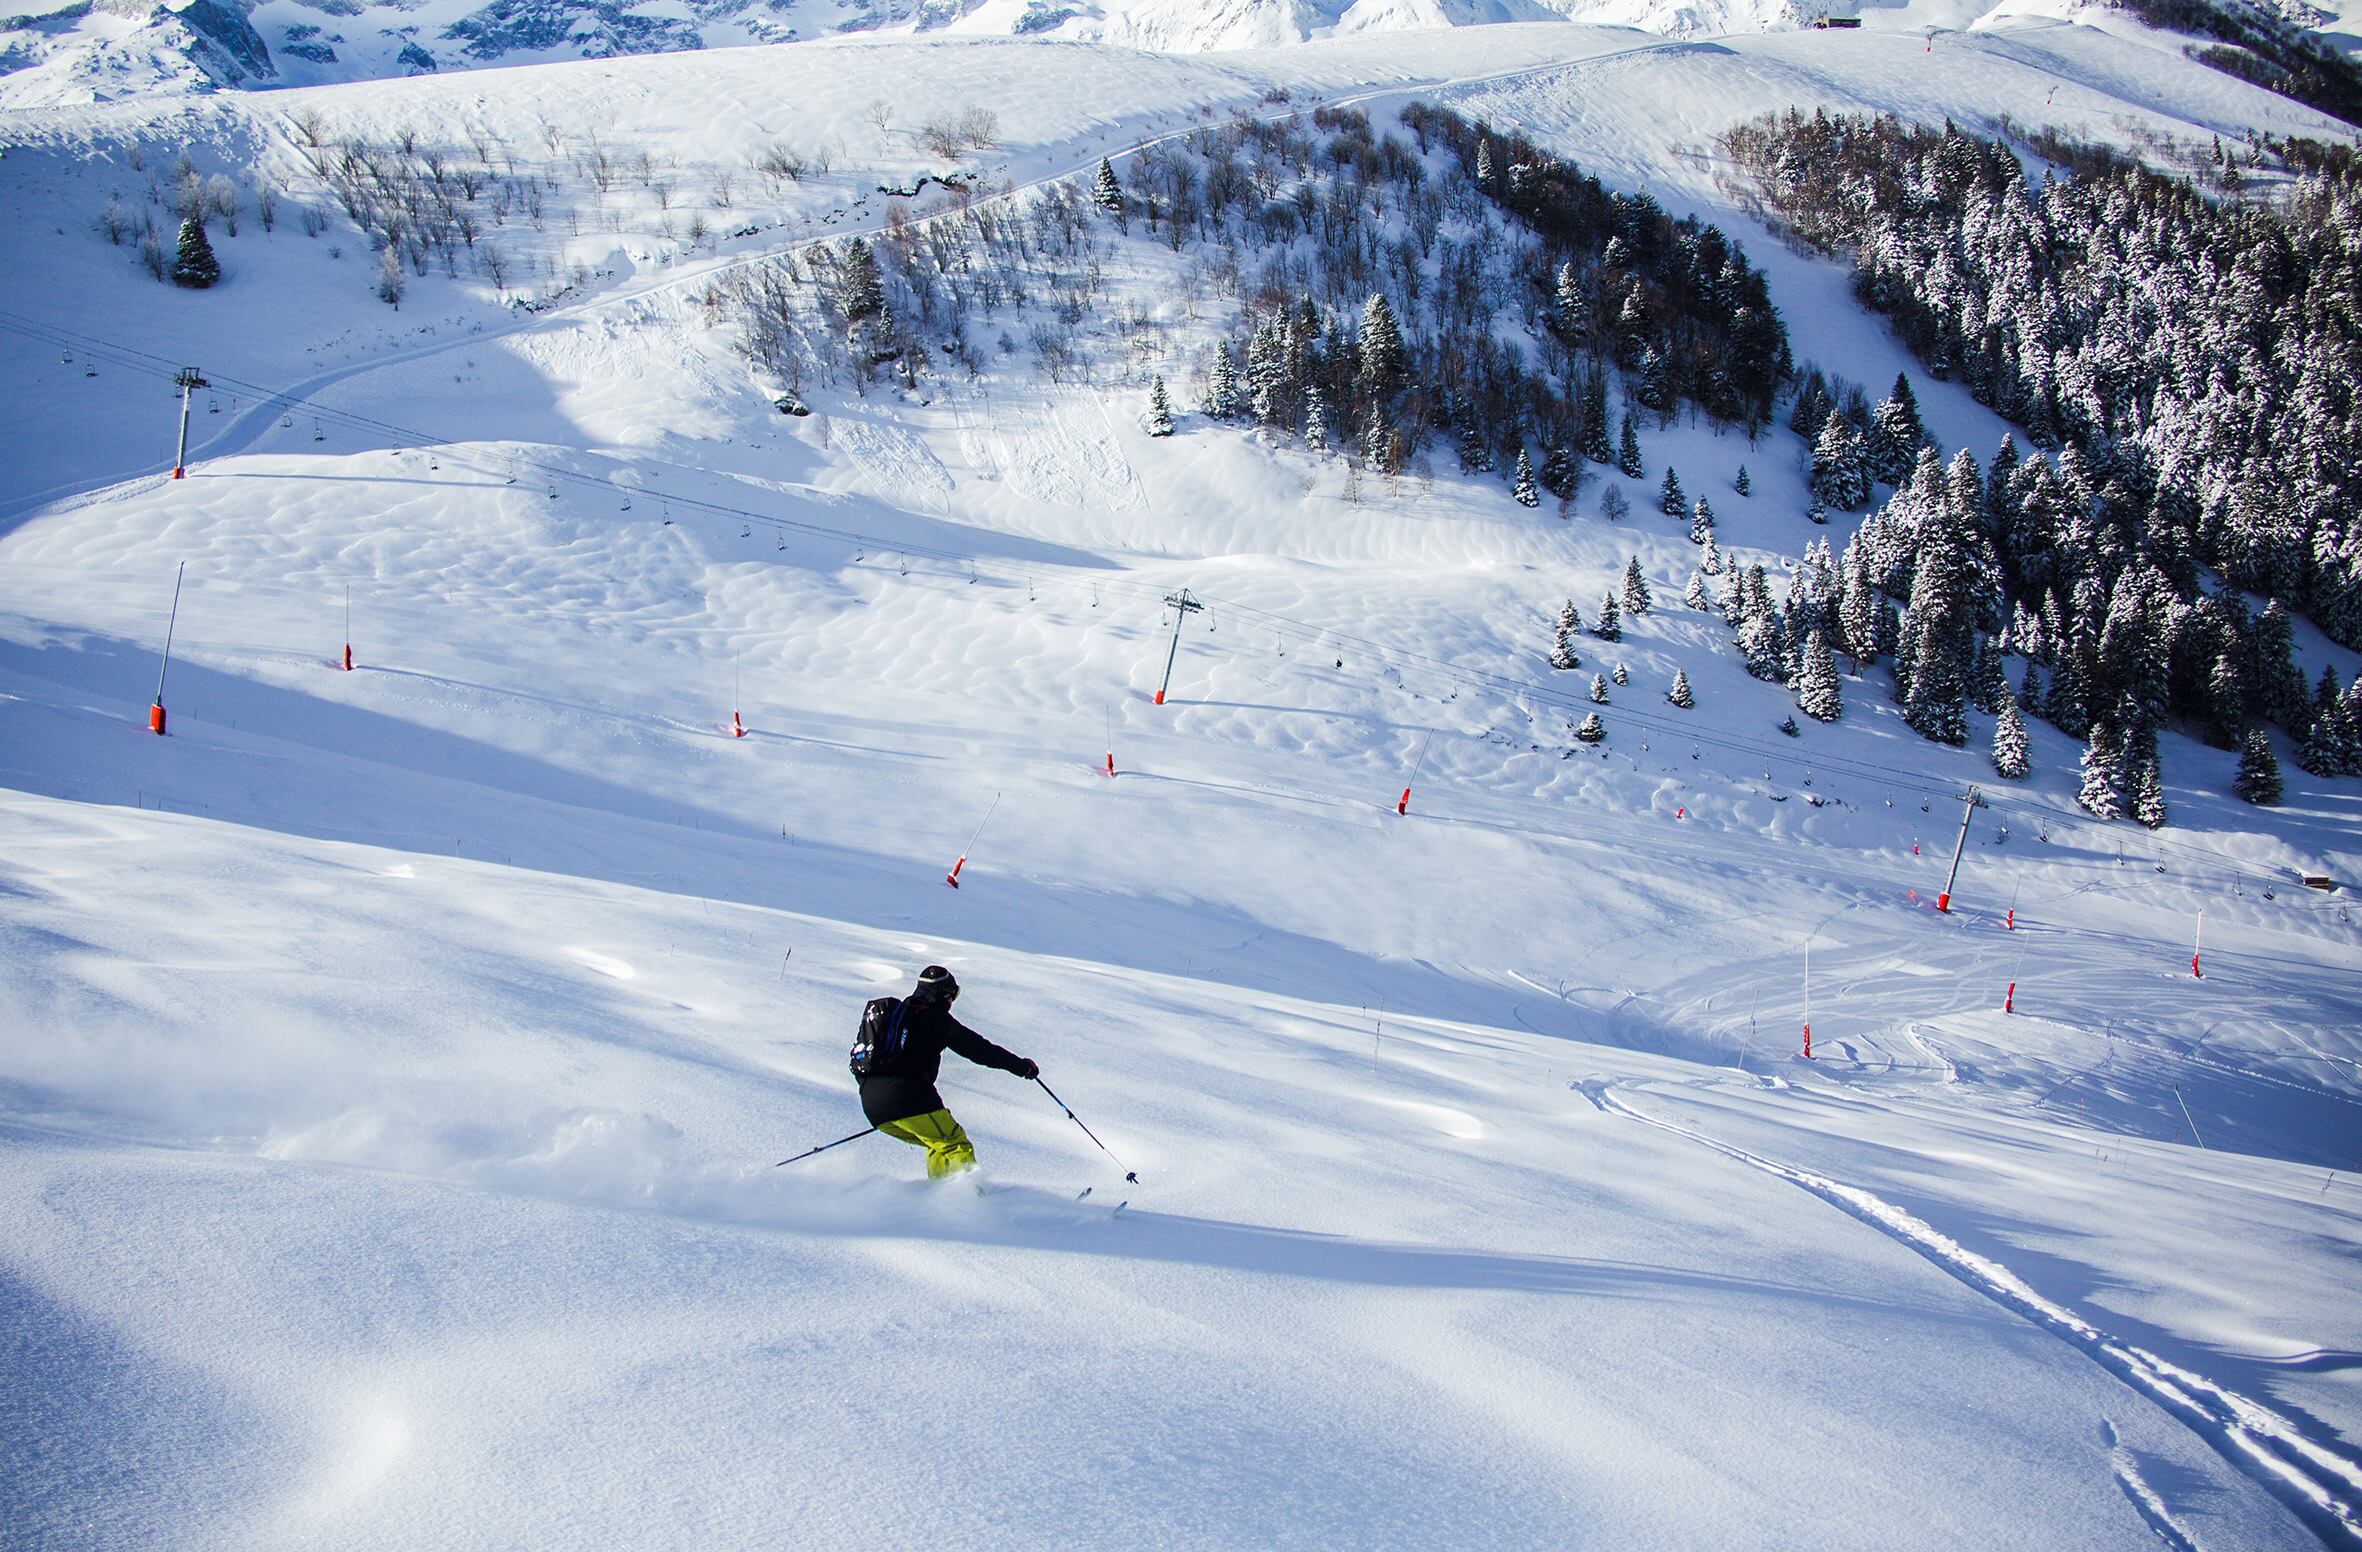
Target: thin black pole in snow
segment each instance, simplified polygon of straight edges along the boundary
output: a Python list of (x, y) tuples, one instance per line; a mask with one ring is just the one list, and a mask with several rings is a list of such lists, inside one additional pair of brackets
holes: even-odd
[(879, 1128), (873, 1125), (851, 1135), (806, 1151), (790, 1158), (779, 1161), (772, 1167), (780, 1167), (845, 1144), (876, 1132)]
[(1128, 1183), (1139, 1184), (1137, 1175), (1126, 1166), (1088, 1127), (1037, 1075), (1033, 1080), (1085, 1134), (1095, 1145), (1121, 1168), (1126, 1168), (1125, 1178)]
[(159, 676), (149, 722), (151, 731), (161, 737), (166, 731), (166, 715), (163, 698), (171, 645), (176, 629), (178, 600), (185, 575), (185, 561), (179, 564), (168, 626), (167, 639), (160, 664)]

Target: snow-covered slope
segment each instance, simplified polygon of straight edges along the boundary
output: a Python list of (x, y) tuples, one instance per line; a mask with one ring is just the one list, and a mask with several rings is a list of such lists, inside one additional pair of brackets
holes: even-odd
[[(2299, 775), (2268, 817), (2219, 797), (2228, 757), (2173, 741), (2173, 826), (2160, 836), (2074, 817), (2071, 746), (2037, 727), (2035, 776), (1976, 816), (1955, 911), (1929, 910), (1978, 758), (1909, 735), (1874, 684), (1848, 681), (1846, 721), (1782, 740), (1783, 695), (1743, 674), (1720, 623), (1676, 603), (1694, 551), (1672, 521), (1518, 508), (1497, 479), (1376, 478), (1188, 416), (1170, 441), (1140, 429), (1147, 370), (1175, 380), (1235, 301), (1140, 229), (1108, 238), (1107, 284), (1142, 307), (1144, 351), (1046, 382), (1012, 303), (1008, 348), (919, 395), (807, 382), (808, 417), (780, 415), (705, 297), (739, 266), (911, 211), (876, 191), (942, 169), (910, 129), (971, 106), (998, 116), (975, 195), (1022, 211), (1030, 185), (1234, 111), (1447, 100), (1742, 235), (1807, 357), (1875, 384), (1908, 363), (1831, 266), (1788, 255), (1731, 203), (1713, 131), (1791, 102), (2055, 122), (2125, 140), (2323, 124), (2133, 36), (2071, 25), (1683, 45), (1624, 31), (1539, 26), (1358, 38), (1204, 61), (1058, 43), (869, 40), (27, 114), (0, 169), (0, 245), (8, 487), (0, 520), (0, 1391), (0, 1522), (37, 1546), (524, 1545), (2287, 1547), (2351, 1544), (2362, 1483), (2352, 1256), (2362, 1233), (2362, 932), (2293, 871), (2362, 874), (2352, 789)], [(1037, 1088), (953, 1063), (946, 1095), (979, 1142), (991, 1195), (919, 1184), (913, 1152), (874, 1136), (780, 1171), (771, 1162), (860, 1126), (842, 1064), (856, 1011), (931, 960), (956, 968), (971, 1022), (1026, 1055), (1123, 1163), (1115, 1166)], [(529, 172), (545, 204), (480, 230), (516, 268), (413, 277), (398, 312), (375, 298), (361, 238), (306, 172), (306, 110), (327, 138), (445, 145)], [(203, 294), (160, 287), (91, 224), (184, 148), (203, 174), (270, 173), (281, 215), (217, 236), (226, 282)], [(1646, 460), (1714, 493), (1732, 553), (1776, 562), (1810, 537), (1792, 442), (1681, 425), (1646, 436)], [(1556, 599), (1597, 596), (1637, 554), (1661, 602), (1589, 656), (1627, 666), (1600, 751), (1566, 739), (1579, 700), (1539, 663)], [(1959, 392), (1929, 384), (1924, 408), (1946, 445), (1990, 448), (2001, 426)], [(201, 367), (189, 479), (162, 476), (180, 365)], [(165, 739), (144, 722), (181, 565)], [(777, 142), (836, 154), (795, 180), (750, 168)], [(1202, 598), (1157, 706), (1176, 588)], [(2358, 664), (2305, 633), (2306, 666)]]

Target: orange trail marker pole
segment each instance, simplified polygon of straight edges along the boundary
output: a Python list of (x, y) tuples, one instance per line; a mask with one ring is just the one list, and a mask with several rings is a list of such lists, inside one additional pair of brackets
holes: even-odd
[(2202, 972), (2200, 958), (2202, 948), (2203, 914), (2202, 908), (2198, 913), (2191, 960), (2191, 971), (2194, 978), (2202, 978)]
[(1808, 1061), (1812, 1059), (1812, 1047), (1810, 1017), (1810, 941), (1809, 936), (1804, 946), (1803, 1018), (1802, 1031), (1802, 1058)]
[(1411, 781), (1407, 783), (1396, 806), (1397, 815), (1407, 815), (1407, 808), (1415, 782), (1423, 767), (1424, 760), (1435, 731), (1431, 726), (1421, 744), (1419, 753), (1415, 762)]
[(963, 867), (968, 855), (995, 811), (1002, 795), (997, 791), (993, 802), (971, 836), (970, 842), (962, 850), (945, 880), (953, 888), (960, 888), (958, 875)]
[(345, 638), (342, 665), (343, 671), (350, 672), (353, 668), (351, 640), (351, 591), (348, 584), (345, 590)]
[(149, 724), (152, 733), (161, 736), (165, 734), (167, 719), (163, 696), (171, 646), (177, 623), (177, 606), (185, 573), (185, 561), (180, 563), (176, 576), (175, 588), (168, 625), (168, 632), (160, 667), (158, 683), (151, 709)]

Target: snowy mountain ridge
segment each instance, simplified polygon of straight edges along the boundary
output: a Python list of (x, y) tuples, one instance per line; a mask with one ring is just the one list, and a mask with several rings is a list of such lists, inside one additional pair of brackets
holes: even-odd
[[(19, 0), (0, 65), (33, 78), (12, 84), (7, 99), (24, 103), (105, 101), (154, 90), (299, 86), (508, 65), (753, 45), (832, 36), (1009, 36), (1088, 41), (1179, 53), (1265, 48), (1349, 35), (1557, 20), (1626, 26), (1678, 38), (1794, 28), (1834, 8), (1825, 0), (1215, 0), (869, 0), (700, 0), (675, 8), (607, 0), (403, 0), (390, 4), (295, 0), (90, 0), (45, 12)], [(2058, 8), (2048, 0), (1895, 0), (1863, 9), (1870, 27), (1968, 27), (1987, 15), (2041, 14)]]

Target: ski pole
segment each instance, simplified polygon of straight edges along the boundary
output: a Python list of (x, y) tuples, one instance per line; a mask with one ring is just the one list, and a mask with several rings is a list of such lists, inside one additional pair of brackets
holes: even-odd
[(1054, 1092), (1037, 1076), (1034, 1080), (1062, 1111), (1105, 1153), (1121, 1168), (1126, 1168), (1125, 1178), (1129, 1183), (1139, 1184), (1136, 1173), (1128, 1169), (1123, 1163)]
[(772, 1167), (780, 1167), (859, 1139), (880, 1129), (873, 1125), (851, 1135), (806, 1151), (790, 1158), (779, 1161)]

